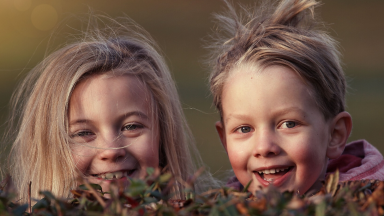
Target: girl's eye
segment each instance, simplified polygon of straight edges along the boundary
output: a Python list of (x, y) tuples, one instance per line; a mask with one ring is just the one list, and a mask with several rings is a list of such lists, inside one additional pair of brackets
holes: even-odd
[(138, 124), (127, 124), (129, 125), (125, 125), (122, 130), (125, 131), (131, 131), (143, 128), (145, 126)]
[(293, 121), (285, 121), (281, 126), (281, 128), (292, 128), (298, 125), (297, 124), (297, 123)]
[(71, 135), (71, 137), (75, 143), (81, 143), (90, 142), (95, 139), (95, 133), (94, 133), (91, 131), (84, 130), (84, 131), (75, 132), (75, 133)]
[(251, 132), (252, 128), (251, 130), (251, 127), (247, 126), (241, 126), (241, 127), (237, 129), (237, 131), (243, 133), (247, 133)]
[(72, 135), (72, 138), (77, 137), (81, 137), (90, 136), (94, 134), (90, 131), (81, 131)]

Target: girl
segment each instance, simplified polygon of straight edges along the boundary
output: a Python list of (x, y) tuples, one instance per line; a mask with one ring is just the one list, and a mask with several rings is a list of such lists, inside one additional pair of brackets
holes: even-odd
[[(16, 132), (9, 158), (9, 167), (12, 178), (21, 198), (27, 198), (28, 182), (32, 182), (32, 197), (39, 198), (38, 191), (48, 190), (58, 196), (68, 197), (71, 188), (76, 187), (76, 179), (80, 176), (87, 178), (90, 182), (102, 184), (103, 190), (107, 190), (111, 179), (126, 181), (126, 177), (144, 177), (147, 167), (166, 168), (178, 179), (186, 181), (196, 170), (191, 158), (195, 158), (200, 166), (201, 160), (191, 139), (191, 135), (185, 120), (177, 93), (168, 68), (149, 34), (129, 20), (124, 20), (124, 25), (117, 21), (103, 17), (95, 17), (111, 25), (88, 30), (81, 41), (68, 45), (51, 54), (30, 72), (14, 94), (12, 99), (11, 130)], [(177, 182), (173, 189), (176, 197), (183, 198), (183, 185)]]

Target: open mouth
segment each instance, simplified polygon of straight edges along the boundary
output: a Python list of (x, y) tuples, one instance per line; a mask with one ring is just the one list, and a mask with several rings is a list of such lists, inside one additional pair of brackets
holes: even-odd
[(108, 180), (115, 180), (120, 179), (124, 177), (128, 177), (132, 175), (136, 170), (134, 168), (133, 170), (119, 171), (107, 173), (97, 174), (91, 174), (91, 176), (101, 179)]
[(283, 177), (289, 172), (293, 169), (293, 166), (288, 166), (290, 167), (283, 167), (279, 168), (269, 169), (254, 171), (255, 174), (257, 178), (262, 184), (266, 186), (270, 184), (273, 184), (277, 186), (279, 184), (283, 181)]

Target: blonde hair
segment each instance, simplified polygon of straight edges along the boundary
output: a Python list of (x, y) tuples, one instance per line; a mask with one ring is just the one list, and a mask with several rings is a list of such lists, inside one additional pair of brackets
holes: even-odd
[(316, 21), (314, 14), (314, 8), (320, 4), (314, 0), (282, 0), (280, 1), (263, 1), (261, 5), (255, 5), (255, 9), (248, 10), (243, 7), (242, 13), (238, 13), (230, 3), (226, 2), (228, 9), (228, 13), (224, 15), (217, 15), (216, 17), (220, 24), (221, 30), (215, 37), (215, 42), (209, 47), (213, 50), (211, 60), (210, 89), (214, 98), (214, 104), (222, 116), (221, 101), (223, 86), (234, 69), (242, 65), (252, 65), (263, 68), (273, 65), (280, 65), (288, 67), (294, 71), (311, 87), (313, 96), (326, 120), (345, 110), (345, 99), (346, 83), (343, 71), (340, 64), (339, 53), (336, 43), (325, 31), (319, 29), (320, 23)]
[[(97, 27), (87, 29), (84, 37), (81, 41), (68, 45), (51, 54), (47, 57), (29, 73), (13, 96), (12, 103), (11, 123), (16, 122), (12, 130), (16, 131), (9, 159), (9, 167), (12, 178), (21, 198), (26, 198), (29, 180), (32, 182), (32, 197), (39, 197), (38, 190), (48, 190), (58, 196), (68, 197), (70, 189), (76, 187), (76, 178), (78, 174), (72, 157), (68, 132), (68, 104), (73, 90), (78, 82), (96, 74), (113, 73), (112, 75), (132, 75), (138, 77), (147, 87), (152, 95), (152, 105), (160, 126), (160, 147), (159, 152), (160, 166), (165, 167), (175, 176), (180, 179), (186, 181), (196, 170), (193, 159), (198, 165), (202, 164), (183, 114), (176, 88), (168, 68), (149, 34), (128, 18), (118, 21), (102, 16), (93, 16), (89, 25)], [(182, 198), (184, 185), (179, 183), (174, 185), (174, 191), (178, 197)], [(96, 26), (100, 21), (109, 23), (103, 28)]]

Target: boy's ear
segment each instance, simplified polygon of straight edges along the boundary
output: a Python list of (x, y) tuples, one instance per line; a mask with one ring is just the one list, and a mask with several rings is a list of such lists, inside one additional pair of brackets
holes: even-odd
[(331, 135), (327, 150), (327, 157), (331, 159), (334, 159), (340, 156), (344, 150), (346, 144), (352, 129), (352, 120), (351, 116), (347, 111), (346, 113), (345, 111), (340, 113), (334, 117), (331, 123)]
[(224, 126), (221, 121), (217, 121), (215, 124), (216, 129), (220, 138), (222, 144), (226, 151), (227, 151), (226, 141), (225, 132)]

